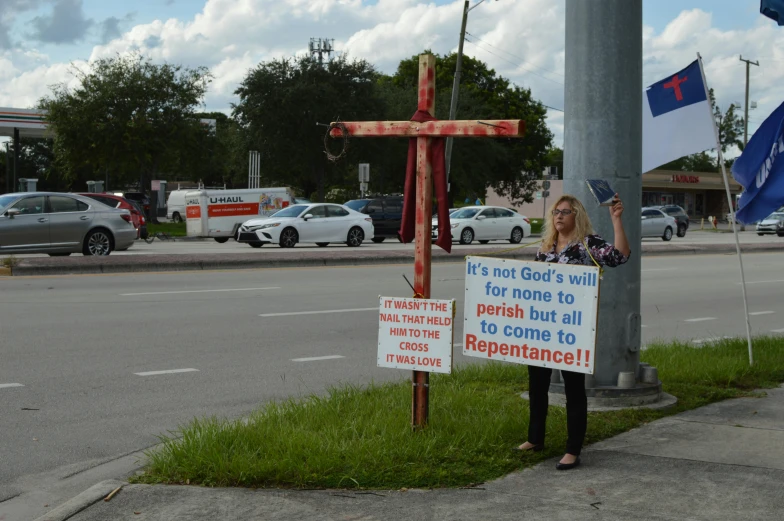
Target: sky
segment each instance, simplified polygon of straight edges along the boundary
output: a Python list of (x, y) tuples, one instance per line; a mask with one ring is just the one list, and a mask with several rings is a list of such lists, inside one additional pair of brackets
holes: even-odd
[[(333, 38), (337, 52), (368, 60), (384, 73), (393, 73), (399, 61), (430, 49), (438, 53), (457, 51), (463, 0), (193, 0), (0, 0), (0, 107), (31, 108), (57, 84), (76, 85), (75, 69), (86, 69), (90, 61), (134, 51), (150, 56), (156, 62), (209, 67), (215, 77), (206, 98), (204, 110), (229, 112), (237, 98), (233, 93), (248, 71), (261, 62), (306, 53), (310, 37)], [(649, 85), (687, 66), (699, 51), (704, 58), (708, 83), (715, 90), (720, 107), (744, 102), (745, 66), (738, 55), (760, 62), (760, 67), (751, 66), (751, 98), (759, 106), (750, 112), (749, 135), (781, 102), (784, 79), (784, 30), (759, 13), (759, 0), (643, 0), (643, 84)], [(530, 88), (534, 97), (549, 107), (547, 120), (557, 146), (563, 145), (564, 63), (565, 0), (486, 0), (469, 13), (465, 54), (481, 60), (519, 86)]]

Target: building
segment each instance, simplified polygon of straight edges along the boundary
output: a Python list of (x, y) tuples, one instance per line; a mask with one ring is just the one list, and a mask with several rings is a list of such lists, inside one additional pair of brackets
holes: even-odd
[[(643, 175), (642, 206), (653, 206), (674, 204), (682, 207), (693, 218), (716, 216), (723, 218), (729, 211), (722, 175), (716, 172), (689, 172), (662, 170), (653, 170)], [(508, 207), (515, 207), (520, 213), (533, 218), (543, 218), (547, 206), (563, 194), (563, 180), (551, 180), (548, 199), (541, 197), (541, 188), (532, 203), (515, 206), (505, 197), (501, 197), (492, 190), (488, 191), (486, 204)], [(734, 205), (742, 188), (730, 175), (729, 182)]]

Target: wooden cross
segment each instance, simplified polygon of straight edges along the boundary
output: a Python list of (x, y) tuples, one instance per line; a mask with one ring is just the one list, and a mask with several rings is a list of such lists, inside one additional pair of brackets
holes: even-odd
[[(432, 149), (433, 138), (450, 137), (503, 137), (507, 138), (522, 137), (524, 133), (524, 123), (520, 120), (502, 120), (468, 121), (445, 120), (424, 122), (400, 121), (373, 121), (332, 123), (336, 126), (330, 133), (331, 137), (342, 137), (343, 128), (352, 137), (401, 137), (416, 138), (417, 151), (416, 174), (415, 267), (414, 292), (423, 298), (430, 298), (431, 280), (431, 235), (433, 186), (432, 179), (433, 154)], [(425, 111), (434, 116), (435, 102), (435, 56), (428, 54), (419, 55), (418, 110)], [(416, 428), (425, 426), (428, 420), (429, 400), (429, 372), (413, 371), (412, 425)]]

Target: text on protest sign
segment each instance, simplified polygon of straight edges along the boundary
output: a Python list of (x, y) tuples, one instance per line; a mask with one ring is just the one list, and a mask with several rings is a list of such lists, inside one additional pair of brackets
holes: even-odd
[(379, 297), (380, 304), (377, 366), (428, 372), (451, 373), (455, 300), (416, 299), (412, 298)]
[(591, 266), (518, 261), (468, 256), (466, 264), (466, 298), (463, 353), (467, 356), (479, 357), (590, 374), (594, 371), (599, 289), (599, 269)]

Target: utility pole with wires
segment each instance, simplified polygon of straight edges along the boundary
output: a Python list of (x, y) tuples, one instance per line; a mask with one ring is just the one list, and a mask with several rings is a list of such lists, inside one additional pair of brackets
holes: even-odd
[(331, 55), (334, 51), (334, 39), (323, 38), (310, 38), (309, 49), (311, 56), (317, 55), (319, 64), (323, 64), (323, 55), (326, 54), (328, 61), (331, 57)]
[[(455, 120), (457, 107), (460, 80), (462, 71), (462, 64), (463, 52), (466, 30), (468, 13), (486, 0), (480, 0), (474, 7), (469, 7), (471, 1), (465, 0), (464, 4), (458, 50), (456, 61), (456, 68), (454, 78), (450, 105), (449, 120)], [(450, 191), (450, 187), (449, 182), (451, 170), (451, 158), (454, 138), (449, 136), (446, 140), (445, 157), (445, 163), (447, 183), (447, 190)]]
[(749, 101), (749, 87), (750, 65), (760, 66), (758, 61), (753, 62), (750, 60), (741, 58), (743, 57), (740, 54), (740, 61), (746, 62), (746, 82), (745, 93), (744, 116), (744, 148), (748, 141), (748, 123)]

